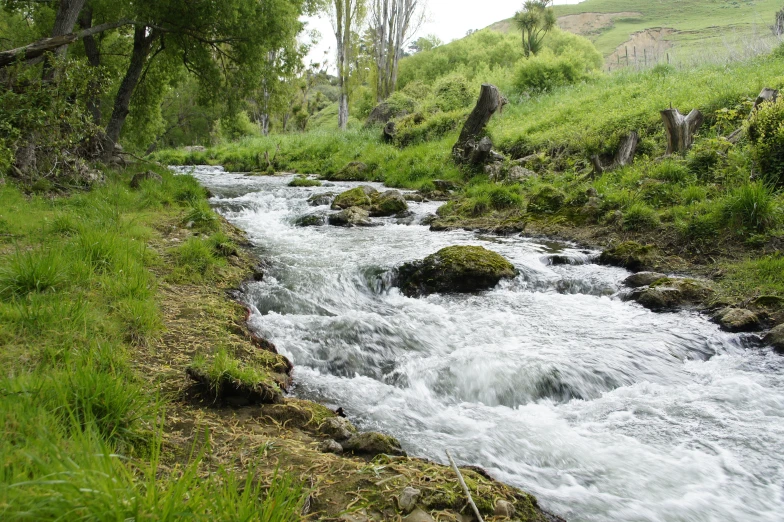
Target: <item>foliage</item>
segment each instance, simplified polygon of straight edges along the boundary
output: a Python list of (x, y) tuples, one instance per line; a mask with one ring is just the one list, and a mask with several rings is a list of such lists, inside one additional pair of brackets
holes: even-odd
[(515, 88), (521, 92), (530, 91), (539, 92), (551, 90), (556, 87), (573, 84), (585, 79), (589, 78), (589, 70), (586, 64), (581, 62), (576, 55), (569, 54), (557, 56), (550, 50), (546, 50), (520, 63), (515, 72)]
[(728, 223), (734, 226), (753, 231), (762, 232), (776, 225), (779, 218), (779, 213), (773, 192), (770, 187), (760, 182), (751, 182), (734, 189), (728, 196), (723, 208), (724, 216)]
[(538, 54), (542, 48), (542, 41), (544, 37), (556, 24), (556, 18), (552, 6), (552, 0), (526, 0), (521, 11), (516, 12), (513, 21), (522, 34), (522, 43), (525, 55), (527, 57)]
[(784, 99), (780, 99), (773, 103), (765, 103), (755, 112), (748, 124), (748, 136), (753, 146), (752, 150), (754, 159), (764, 179), (776, 185), (784, 185)]

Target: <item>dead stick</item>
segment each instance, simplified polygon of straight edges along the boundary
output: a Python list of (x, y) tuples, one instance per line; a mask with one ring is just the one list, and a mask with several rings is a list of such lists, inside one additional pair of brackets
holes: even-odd
[(476, 505), (473, 500), (470, 492), (464, 480), (462, 475), (454, 461), (448, 449), (446, 453), (451, 465), (457, 476), (460, 484), (479, 522), (484, 522), (482, 517)]

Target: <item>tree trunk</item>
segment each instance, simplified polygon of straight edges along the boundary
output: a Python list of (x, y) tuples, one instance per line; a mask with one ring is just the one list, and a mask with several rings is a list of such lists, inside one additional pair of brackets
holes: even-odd
[(395, 128), (395, 124), (392, 120), (384, 126), (382, 133), (382, 137), (383, 141), (387, 143), (391, 143), (394, 139), (394, 137), (396, 132)]
[(128, 114), (131, 99), (140, 79), (153, 43), (158, 37), (157, 31), (151, 30), (143, 26), (135, 28), (132, 56), (128, 68), (116, 96), (112, 114), (106, 129), (106, 143), (104, 149), (104, 159), (109, 161), (114, 151), (114, 146), (118, 143), (121, 131)]
[(784, 9), (783, 9), (776, 13), (776, 19), (775, 24), (772, 29), (775, 36), (780, 36), (784, 35)]
[[(102, 118), (99, 95), (100, 89), (98, 80), (91, 80), (88, 87), (89, 95), (88, 93), (87, 106), (88, 110), (92, 116), (94, 124), (100, 126)], [(88, 35), (83, 37), (83, 44), (85, 49), (85, 53), (89, 64), (96, 69), (100, 66), (100, 51), (96, 41), (93, 35)], [(92, 28), (93, 12), (92, 7), (88, 7), (82, 10), (79, 20), (80, 28), (84, 30)]]
[[(59, 5), (52, 32), (51, 37), (54, 38), (72, 33), (77, 20), (86, 0), (60, 0)], [(49, 63), (44, 63), (43, 80), (52, 80), (54, 77), (54, 70)], [(55, 49), (55, 53), (56, 57), (60, 58), (64, 57), (67, 50), (67, 45), (63, 45)]]
[(483, 83), (477, 103), (463, 127), (458, 140), (453, 149), (453, 155), (458, 163), (473, 163), (477, 156), (479, 144), (477, 141), (491, 118), (496, 112), (501, 110), (508, 100), (500, 94), (499, 90), (493, 85)]
[(778, 100), (779, 91), (774, 89), (769, 88), (765, 87), (760, 93), (755, 101), (753, 108), (749, 117), (751, 117), (758, 109), (762, 104), (767, 103), (774, 103)]
[(636, 131), (632, 131), (629, 135), (622, 139), (618, 149), (612, 161), (608, 162), (598, 155), (592, 156), (591, 160), (596, 174), (600, 174), (614, 170), (618, 168), (632, 164), (637, 147), (639, 143), (639, 136)]
[(338, 118), (339, 128), (342, 130), (346, 130), (349, 116), (348, 99), (348, 95), (345, 93), (341, 93), (339, 100), (339, 109)]
[(668, 155), (677, 153), (682, 154), (688, 151), (693, 143), (694, 135), (701, 126), (704, 120), (702, 113), (696, 109), (692, 110), (687, 116), (682, 115), (677, 109), (668, 109), (660, 112), (665, 126), (668, 144), (666, 154)]

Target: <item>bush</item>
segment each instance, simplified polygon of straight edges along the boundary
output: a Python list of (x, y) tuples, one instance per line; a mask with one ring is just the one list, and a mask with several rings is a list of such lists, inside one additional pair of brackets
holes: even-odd
[(704, 140), (700, 140), (689, 152), (687, 156), (687, 165), (690, 172), (699, 180), (706, 183), (714, 182), (717, 178), (716, 171), (725, 165), (727, 161), (727, 154), (730, 144), (725, 141), (721, 141), (717, 139), (708, 139)]
[(767, 185), (761, 182), (752, 182), (739, 187), (731, 192), (723, 203), (722, 213), (725, 221), (728, 225), (740, 227), (748, 231), (762, 232), (774, 226), (778, 221), (778, 211), (775, 198), (772, 189)]
[(681, 162), (674, 160), (664, 160), (654, 168), (652, 174), (657, 179), (678, 184), (687, 182), (691, 178), (689, 169)]
[(623, 213), (622, 226), (624, 230), (629, 230), (640, 231), (654, 228), (659, 225), (659, 218), (655, 210), (646, 204), (637, 202), (633, 204)]
[(216, 231), (219, 225), (218, 217), (206, 201), (202, 200), (194, 204), (186, 214), (183, 219), (183, 223), (187, 224), (196, 229), (206, 231)]
[(777, 102), (763, 104), (752, 117), (748, 124), (748, 136), (752, 146), (752, 154), (761, 174), (765, 180), (778, 186), (784, 185), (784, 98), (780, 98)]
[(530, 197), (528, 205), (528, 212), (535, 214), (552, 214), (558, 212), (564, 205), (566, 198), (563, 192), (549, 185), (545, 185), (540, 188), (534, 193)]
[(579, 55), (569, 53), (559, 56), (546, 48), (537, 55), (521, 61), (515, 72), (514, 83), (515, 88), (521, 92), (531, 91), (536, 92), (548, 91), (561, 86), (570, 85), (586, 79), (590, 76), (591, 65), (582, 60)]
[(435, 105), (443, 112), (448, 112), (466, 108), (474, 102), (477, 95), (475, 86), (462, 75), (458, 74), (451, 74), (440, 79), (435, 83), (433, 97)]

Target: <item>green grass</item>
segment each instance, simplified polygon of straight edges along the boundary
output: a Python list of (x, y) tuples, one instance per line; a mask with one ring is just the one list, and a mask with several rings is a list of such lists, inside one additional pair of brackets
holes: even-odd
[[(9, 184), (0, 186), (0, 225), (0, 362), (5, 370), (0, 380), (0, 461), (0, 520), (221, 520), (298, 521), (305, 494), (301, 485), (288, 475), (277, 475), (270, 484), (251, 467), (248, 472), (220, 469), (204, 477), (206, 443), (186, 461), (163, 463), (164, 402), (138, 374), (132, 362), (134, 351), (162, 333), (163, 325), (154, 272), (162, 261), (145, 245), (163, 222), (177, 223), (191, 209), (204, 205), (205, 191), (189, 176), (175, 176), (162, 168), (163, 185), (155, 189), (150, 184), (135, 191), (127, 188), (131, 173), (108, 173), (108, 184), (68, 196), (26, 195), (24, 189)], [(216, 233), (206, 239), (192, 238), (199, 254), (187, 261), (198, 264), (202, 255), (218, 263), (236, 247), (225, 234)], [(163, 254), (177, 260), (176, 254)]]
[(244, 362), (234, 357), (224, 348), (220, 348), (209, 357), (203, 354), (197, 355), (191, 363), (190, 368), (206, 376), (216, 396), (220, 396), (222, 386), (228, 381), (245, 387), (252, 388), (259, 384), (268, 380), (266, 373), (251, 362)]

